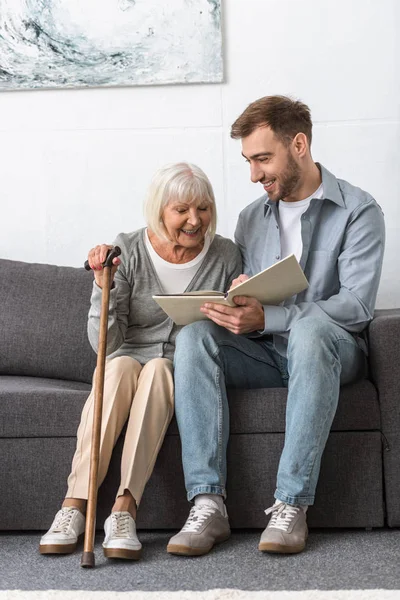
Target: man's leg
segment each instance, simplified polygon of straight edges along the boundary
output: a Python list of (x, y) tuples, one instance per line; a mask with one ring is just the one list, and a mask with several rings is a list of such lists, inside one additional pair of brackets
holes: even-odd
[[(273, 514), (269, 525), (263, 533), (259, 548), (264, 551), (279, 552), (298, 552), (304, 548), (307, 531), (305, 516), (306, 507), (314, 503), (315, 491), (319, 474), (321, 459), (338, 404), (340, 385), (362, 378), (366, 372), (366, 358), (351, 334), (333, 323), (313, 318), (305, 318), (298, 321), (290, 333), (288, 347), (288, 365), (289, 379), (286, 415), (286, 426), (285, 443), (279, 465), (275, 497), (277, 501), (272, 510)], [(304, 508), (294, 510), (292, 506)]]
[(195, 504), (182, 531), (171, 539), (168, 548), (169, 552), (188, 554), (203, 554), (209, 551), (215, 542), (222, 541), (230, 535), (225, 506), (221, 514), (217, 507), (222, 505), (221, 497), (216, 503), (208, 498), (212, 495), (226, 497), (226, 451), (229, 433), (229, 412), (226, 389), (230, 386), (249, 388), (278, 387), (285, 385), (282, 375), (281, 362), (286, 362), (270, 349), (270, 345), (233, 334), (209, 321), (201, 321), (185, 327), (178, 335), (175, 354), (175, 410), (182, 443), (182, 453), (186, 487), (189, 501), (195, 498)]

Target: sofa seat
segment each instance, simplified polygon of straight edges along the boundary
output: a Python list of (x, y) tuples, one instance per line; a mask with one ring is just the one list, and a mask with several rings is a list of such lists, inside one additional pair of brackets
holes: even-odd
[[(82, 408), (89, 393), (96, 358), (88, 342), (86, 330), (93, 276), (82, 269), (25, 263), (0, 259), (0, 450), (2, 462), (0, 482), (0, 530), (47, 529), (63, 499), (76, 443), (76, 434)], [(400, 526), (400, 388), (398, 372), (400, 361), (400, 310), (378, 311), (368, 330), (370, 345), (370, 379), (342, 387), (337, 412), (323, 457), (315, 505), (309, 509), (308, 523), (313, 527), (379, 527), (386, 523), (392, 526)], [(264, 511), (273, 501), (278, 464), (284, 441), (287, 390), (282, 388), (255, 390), (229, 390), (231, 433), (228, 448), (227, 506), (232, 528), (265, 527), (267, 520)], [(170, 426), (139, 509), (138, 526), (142, 528), (163, 529), (179, 528), (187, 517), (188, 510), (181, 463), (181, 446), (175, 419)], [(112, 506), (119, 483), (123, 432), (115, 447), (108, 474), (99, 492), (97, 525), (100, 529)]]
[[(309, 509), (308, 520), (310, 527), (380, 527), (384, 525), (384, 511), (382, 469), (384, 438), (380, 430), (380, 410), (376, 389), (370, 381), (365, 380), (342, 387), (338, 408), (322, 461), (315, 505)], [(228, 449), (227, 507), (232, 528), (264, 528), (267, 521), (264, 511), (273, 501), (280, 455), (284, 443), (285, 415), (287, 390), (282, 388), (249, 390), (229, 390), (231, 433)], [(142, 528), (179, 528), (187, 516), (188, 507), (181, 464), (181, 449), (176, 422), (173, 418), (151, 479), (145, 491), (137, 525)], [(103, 503), (110, 506), (113, 500), (110, 490), (115, 490), (118, 484), (119, 462), (122, 448), (121, 440), (117, 445), (109, 473), (100, 493)], [(107, 514), (99, 512), (100, 522)], [(368, 503), (363, 494), (368, 488)], [(157, 500), (164, 497), (162, 505)]]
[[(75, 437), (83, 405), (91, 391), (91, 385), (85, 383), (33, 377), (0, 376), (0, 437), (12, 438), (39, 437)], [(267, 391), (262, 389), (246, 390), (229, 390), (231, 434), (251, 434), (284, 432), (287, 390), (283, 388), (272, 388)], [(342, 387), (341, 400), (332, 427), (332, 431), (380, 430), (380, 417), (379, 404), (376, 389), (370, 381), (367, 380)], [(167, 435), (179, 435), (175, 417), (168, 430)]]
[(70, 436), (75, 437), (83, 404), (90, 393), (91, 385), (81, 382), (31, 377), (5, 376), (0, 376), (0, 437), (11, 438), (60, 437)]
[[(46, 529), (66, 492), (66, 482), (76, 442), (76, 432), (82, 408), (90, 390), (90, 384), (41, 378), (0, 376), (0, 453), (6, 460), (6, 477), (14, 490), (23, 488), (23, 493), (2, 499), (3, 507), (1, 529)], [(378, 527), (384, 524), (382, 476), (382, 442), (379, 406), (375, 387), (366, 380), (342, 388), (338, 409), (323, 458), (316, 505), (309, 509), (309, 523), (311, 527)], [(227, 506), (233, 528), (265, 527), (266, 522), (264, 511), (272, 501), (279, 458), (284, 442), (284, 425), (287, 390), (282, 388), (253, 390), (229, 390), (231, 434), (228, 450), (228, 493)], [(169, 428), (152, 477), (145, 491), (137, 525), (142, 528), (179, 528), (187, 515), (188, 508), (181, 464), (181, 448), (175, 417)], [(98, 526), (101, 527), (112, 505), (119, 480), (124, 430), (115, 449), (107, 477), (99, 492)], [(20, 481), (21, 459), (30, 476)], [(25, 503), (26, 496), (31, 499), (28, 510)], [(368, 488), (368, 503), (362, 492)]]
[[(287, 394), (286, 388), (271, 388), (267, 389), (229, 389), (228, 393), (230, 412), (230, 434), (263, 433), (285, 432), (285, 417)], [(362, 381), (342, 387), (340, 400), (331, 431), (374, 430), (380, 430), (380, 411), (377, 391), (374, 385), (367, 379)], [(176, 421), (173, 419), (168, 432), (172, 434), (178, 433)]]

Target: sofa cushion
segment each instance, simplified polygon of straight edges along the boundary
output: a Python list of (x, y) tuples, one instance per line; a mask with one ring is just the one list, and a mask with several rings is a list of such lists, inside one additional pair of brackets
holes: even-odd
[(82, 268), (63, 267), (41, 264), (36, 264), (0, 259), (0, 338), (0, 375), (20, 375), (62, 379), (85, 382), (90, 382), (96, 361), (96, 356), (89, 344), (87, 337), (87, 315), (89, 310), (93, 276)]
[[(75, 437), (83, 405), (90, 392), (91, 386), (83, 383), (31, 377), (0, 376), (0, 437)], [(230, 390), (230, 402), (231, 434), (281, 432), (285, 431), (285, 414), (287, 391), (282, 388), (252, 390)], [(380, 430), (379, 408), (375, 388), (368, 380), (342, 387), (338, 410), (331, 429), (335, 431), (351, 431)], [(178, 435), (178, 429), (174, 418), (166, 435)]]
[[(285, 417), (287, 394), (287, 388), (270, 388), (268, 389), (229, 389), (228, 394), (230, 413), (230, 433), (235, 434), (262, 433), (280, 433), (285, 431)], [(332, 425), (331, 431), (379, 430), (381, 426), (378, 398), (376, 389), (370, 381), (364, 380), (359, 382), (348, 385), (342, 387), (337, 412)], [(179, 433), (174, 419), (169, 429), (170, 434)]]
[(59, 437), (75, 437), (83, 405), (90, 393), (91, 385), (85, 383), (30, 377), (0, 376), (0, 438)]
[[(267, 391), (258, 389), (244, 390), (229, 390), (229, 402), (231, 414), (231, 432), (236, 433), (250, 433), (281, 432), (285, 431), (285, 417), (287, 390), (283, 388), (272, 388)], [(364, 380), (359, 382), (348, 385), (342, 387), (337, 411), (332, 426), (332, 431), (347, 431), (380, 429), (380, 413), (376, 388), (370, 381)]]

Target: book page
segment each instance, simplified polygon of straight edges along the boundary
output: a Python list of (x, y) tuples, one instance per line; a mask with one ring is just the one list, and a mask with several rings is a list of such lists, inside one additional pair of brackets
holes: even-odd
[(287, 298), (302, 291), (308, 287), (308, 282), (295, 256), (292, 254), (250, 278), (229, 291), (227, 295), (227, 300), (230, 301), (236, 296), (248, 296), (257, 299), (261, 304), (268, 305), (278, 305)]
[(185, 325), (195, 321), (208, 318), (199, 310), (205, 302), (221, 303), (231, 306), (235, 306), (233, 298), (240, 295), (252, 297), (258, 300), (263, 305), (278, 305), (284, 300), (302, 291), (308, 287), (308, 282), (295, 256), (293, 254), (243, 282), (225, 294), (213, 291), (209, 292), (204, 290), (174, 295), (158, 295), (152, 297), (170, 318), (178, 325)]
[(214, 296), (221, 297), (225, 297), (226, 294), (222, 292), (211, 290), (199, 290), (197, 291), (185, 292), (178, 294), (160, 294), (156, 296), (152, 296), (155, 297), (159, 298), (166, 297), (170, 297), (168, 298), (174, 297), (178, 298), (192, 296), (205, 296), (205, 297), (209, 296), (214, 297)]
[(218, 296), (201, 296), (197, 295), (175, 296), (153, 296), (153, 298), (170, 318), (178, 325), (186, 325), (195, 321), (207, 319), (207, 317), (201, 312), (200, 308), (207, 302), (221, 303), (226, 304), (227, 302), (224, 295), (219, 294)]

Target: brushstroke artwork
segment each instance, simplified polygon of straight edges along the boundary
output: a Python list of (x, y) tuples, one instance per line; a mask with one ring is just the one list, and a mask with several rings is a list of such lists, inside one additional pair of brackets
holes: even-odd
[(47, 88), (141, 85), (202, 82), (219, 82), (223, 79), (220, 0), (0, 0), (0, 90)]

